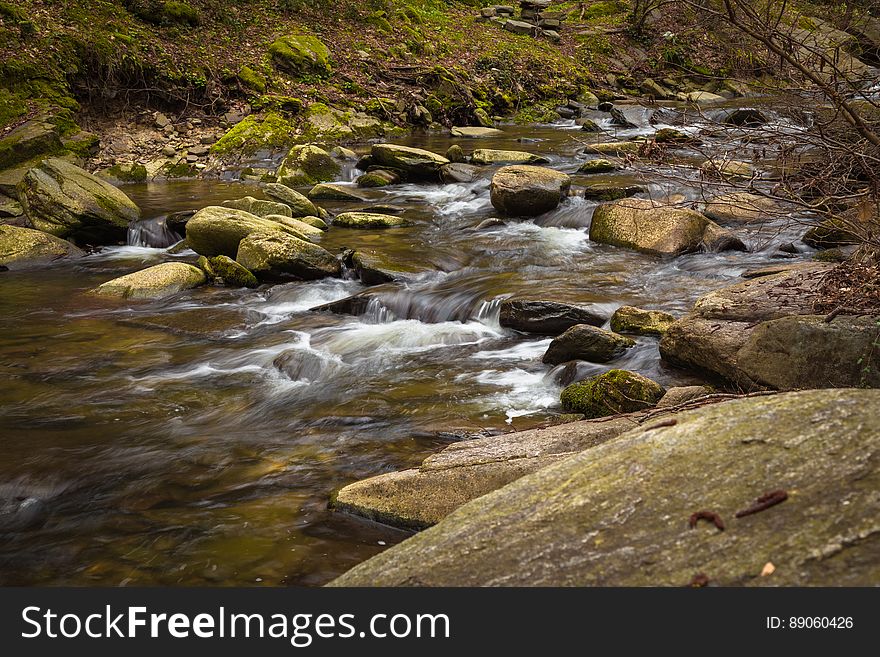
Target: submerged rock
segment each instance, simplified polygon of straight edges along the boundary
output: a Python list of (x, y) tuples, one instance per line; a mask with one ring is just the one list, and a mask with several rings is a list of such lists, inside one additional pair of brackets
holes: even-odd
[(501, 326), (523, 332), (544, 335), (558, 335), (579, 324), (585, 324), (600, 326), (605, 322), (605, 317), (590, 309), (552, 301), (532, 300), (506, 300), (501, 303), (499, 321)]
[(241, 287), (254, 288), (258, 286), (258, 281), (254, 274), (233, 259), (225, 255), (221, 255), (210, 259), (209, 263), (214, 276), (223, 280), (224, 284), (228, 287)]
[(189, 247), (198, 253), (210, 257), (221, 255), (234, 256), (238, 253), (239, 242), (253, 232), (279, 232), (298, 235), (299, 232), (277, 221), (259, 217), (242, 210), (217, 206), (209, 206), (198, 211), (187, 223), (187, 240)]
[(590, 228), (590, 239), (596, 242), (634, 249), (642, 252), (660, 255), (677, 255), (702, 250), (746, 250), (745, 245), (737, 238), (701, 214), (692, 210), (670, 206), (664, 206), (647, 199), (625, 199), (617, 202), (599, 206), (594, 212)]
[(476, 138), (480, 138), (500, 136), (504, 134), (504, 131), (496, 128), (479, 126), (479, 127), (468, 126), (466, 127), (451, 127), (451, 135), (455, 137)]
[(341, 275), (341, 262), (328, 251), (317, 245), (282, 232), (257, 232), (247, 235), (239, 245), (236, 261), (260, 279), (275, 280), (291, 277), (308, 280)]
[(496, 172), (491, 181), (491, 203), (497, 210), (509, 216), (536, 216), (550, 211), (556, 208), (562, 199), (566, 198), (571, 184), (571, 179), (565, 174), (548, 168), (524, 165), (502, 167)]
[(17, 269), (46, 264), (65, 258), (75, 258), (83, 256), (84, 252), (69, 242), (44, 232), (27, 228), (7, 225), (0, 225), (0, 265), (10, 269)]
[(410, 180), (426, 179), (435, 180), (439, 179), (439, 174), (441, 166), (450, 162), (447, 158), (427, 150), (391, 144), (373, 144), (371, 151), (371, 160), (374, 165), (402, 170)]
[(624, 370), (612, 370), (585, 381), (571, 384), (562, 391), (560, 398), (563, 409), (567, 412), (583, 413), (587, 418), (595, 418), (624, 413), (634, 412), (655, 406), (666, 392), (659, 384), (637, 373)]
[(346, 212), (336, 216), (333, 221), (333, 225), (349, 228), (370, 229), (400, 227), (409, 225), (409, 223), (405, 218), (389, 214), (385, 214), (362, 212)]
[(47, 159), (37, 166), (29, 170), (19, 186), (19, 197), (26, 215), (34, 228), (62, 238), (71, 238), (81, 242), (98, 244), (111, 243), (125, 240), (129, 224), (140, 219), (140, 210), (127, 196), (115, 187), (80, 168), (61, 159)]
[(315, 217), (319, 215), (319, 211), (316, 205), (304, 195), (280, 183), (268, 183), (265, 187), (265, 192), (273, 199), (287, 205), (290, 209), (292, 217)]
[(608, 362), (618, 357), (636, 344), (633, 340), (609, 331), (593, 326), (585, 324), (580, 324), (569, 329), (552, 341), (542, 359), (544, 363), (555, 365), (575, 360), (582, 360), (601, 363)]
[(547, 158), (523, 151), (500, 150), (488, 149), (477, 149), (472, 153), (471, 160), (472, 164), (481, 165), (516, 164), (545, 164), (549, 162)]
[(614, 332), (641, 335), (647, 335), (662, 336), (676, 320), (674, 316), (660, 311), (652, 310), (646, 310), (629, 306), (622, 306), (616, 310), (611, 319), (611, 328)]
[[(406, 540), (358, 566), (331, 583), (335, 586), (687, 586), (699, 572), (716, 585), (787, 585), (862, 586), (875, 581), (880, 564), (880, 553), (876, 548), (880, 499), (875, 492), (880, 484), (880, 445), (875, 438), (880, 432), (880, 392), (871, 389), (807, 392), (734, 400), (675, 415), (676, 425), (658, 428), (646, 425), (532, 474), (458, 508), (436, 526)], [(775, 489), (787, 491), (788, 499), (759, 513), (736, 519), (735, 514)], [(724, 532), (702, 523), (691, 530), (688, 520), (694, 512), (706, 509), (719, 513), (727, 525)], [(771, 559), (777, 570), (761, 578), (762, 569)]]
[(140, 271), (117, 278), (102, 284), (92, 291), (97, 295), (127, 299), (158, 299), (173, 295), (186, 290), (200, 286), (206, 283), (206, 275), (201, 269), (185, 263), (173, 262), (156, 265)]
[(259, 199), (249, 196), (240, 199), (230, 200), (222, 202), (222, 206), (236, 209), (243, 210), (259, 217), (265, 217), (268, 215), (273, 215), (292, 216), (291, 208), (285, 203)]

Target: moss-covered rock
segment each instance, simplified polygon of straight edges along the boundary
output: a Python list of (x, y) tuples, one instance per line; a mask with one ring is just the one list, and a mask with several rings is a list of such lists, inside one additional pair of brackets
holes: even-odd
[(341, 170), (340, 164), (323, 149), (313, 145), (301, 145), (292, 148), (280, 166), (277, 172), (277, 181), (288, 186), (296, 186), (334, 180), (339, 174)]
[(212, 257), (209, 262), (216, 278), (221, 278), (227, 287), (241, 287), (254, 288), (260, 284), (254, 274), (233, 259), (224, 255)]
[(347, 228), (368, 229), (376, 229), (398, 227), (410, 225), (408, 221), (402, 217), (388, 214), (383, 214), (363, 212), (347, 212), (337, 215), (333, 220), (333, 225)]
[(212, 266), (210, 260), (206, 256), (200, 255), (197, 259), (195, 266), (204, 272), (207, 281), (212, 282), (217, 278), (217, 274)]
[(525, 165), (515, 165), (501, 168), (495, 174), (492, 179), (490, 191), (492, 205), (499, 211), (509, 216), (536, 216), (550, 211), (556, 208), (562, 199), (566, 198), (571, 184), (571, 179), (566, 174), (547, 168)]
[(654, 310), (646, 310), (629, 306), (620, 306), (611, 317), (611, 329), (616, 332), (629, 334), (662, 336), (675, 321), (675, 317), (670, 314)]
[(280, 223), (296, 232), (290, 233), (305, 240), (312, 241), (321, 236), (326, 228), (320, 228), (304, 221), (308, 217), (300, 218), (291, 218), (284, 215), (267, 215), (263, 218)]
[(592, 183), (585, 186), (583, 193), (583, 197), (589, 200), (605, 202), (617, 200), (632, 197), (639, 194), (644, 194), (648, 191), (646, 187), (639, 185), (625, 184), (610, 182), (604, 182), (600, 183)]
[(582, 360), (601, 363), (608, 362), (624, 354), (627, 349), (634, 347), (636, 343), (631, 339), (589, 324), (579, 324), (570, 328), (552, 341), (542, 359), (544, 363), (555, 365), (575, 360)]
[(212, 153), (223, 156), (249, 155), (261, 150), (278, 150), (290, 144), (295, 140), (296, 126), (293, 122), (278, 111), (268, 111), (260, 115), (251, 114), (229, 129), (210, 149)]
[(634, 249), (642, 252), (663, 255), (679, 255), (710, 247), (730, 249), (745, 250), (744, 244), (733, 236), (731, 241), (725, 244), (726, 231), (703, 215), (692, 210), (659, 204), (647, 199), (626, 199), (599, 206), (594, 212), (590, 228), (590, 239), (596, 242)]
[(622, 167), (618, 164), (606, 159), (591, 159), (583, 163), (578, 169), (577, 173), (586, 175), (613, 172), (618, 170)]
[(549, 162), (547, 158), (530, 153), (522, 151), (499, 150), (493, 149), (477, 149), (472, 153), (471, 162), (477, 165), (525, 164), (545, 164)]
[(311, 200), (361, 201), (366, 199), (357, 193), (356, 188), (343, 184), (321, 183), (316, 185), (309, 191), (307, 196)]
[(98, 175), (103, 178), (120, 183), (134, 183), (147, 181), (148, 171), (144, 165), (136, 163), (128, 163), (126, 164), (116, 164), (98, 173)]
[(242, 210), (259, 217), (264, 217), (268, 215), (273, 215), (292, 216), (291, 208), (287, 204), (269, 200), (257, 199), (251, 196), (248, 196), (238, 199), (223, 201), (222, 204), (225, 207)]
[(292, 217), (317, 217), (319, 211), (316, 205), (304, 195), (281, 183), (267, 183), (264, 188), (267, 195), (279, 202), (286, 204), (290, 209)]
[(643, 142), (633, 141), (620, 141), (618, 142), (602, 142), (590, 144), (584, 148), (584, 154), (595, 154), (621, 156), (632, 155), (639, 155)]
[(210, 257), (225, 255), (232, 257), (237, 254), (240, 241), (250, 234), (256, 232), (278, 232), (298, 235), (299, 233), (279, 222), (259, 217), (242, 210), (217, 206), (209, 206), (200, 210), (188, 221), (186, 229), (188, 246), (198, 253)]
[(711, 199), (706, 205), (703, 211), (704, 214), (721, 225), (733, 225), (768, 221), (781, 216), (782, 210), (774, 201), (758, 195), (745, 192), (735, 192), (717, 196)]
[(357, 178), (356, 183), (358, 187), (367, 188), (372, 188), (388, 186), (400, 182), (400, 176), (395, 172), (383, 169), (375, 169), (362, 175)]
[(183, 291), (203, 285), (206, 281), (205, 273), (197, 267), (183, 263), (164, 263), (111, 280), (101, 285), (92, 292), (101, 296), (114, 297), (124, 299), (158, 299), (173, 295)]
[(595, 418), (641, 410), (654, 406), (665, 395), (665, 390), (657, 383), (639, 374), (624, 370), (613, 370), (585, 381), (572, 384), (563, 390), (560, 397), (563, 409), (567, 412), (582, 413), (588, 418)]
[(265, 93), (267, 85), (264, 77), (249, 66), (246, 65), (241, 67), (237, 75), (239, 81), (244, 87), (261, 94)]
[(80, 257), (85, 254), (72, 244), (64, 240), (44, 232), (23, 227), (0, 225), (0, 265), (12, 269), (16, 269), (49, 263), (59, 259)]
[(7, 169), (41, 156), (48, 157), (65, 151), (57, 127), (50, 122), (40, 119), (33, 119), (22, 124), (0, 138), (0, 169)]
[[(880, 579), (880, 555), (876, 544), (880, 511), (880, 445), (875, 437), (880, 433), (880, 392), (873, 390), (823, 390), (734, 400), (674, 415), (675, 425), (658, 428), (653, 422), (531, 474), (460, 507), (437, 525), (379, 554), (334, 581), (332, 586), (688, 586), (700, 572), (717, 586), (867, 586)], [(735, 515), (771, 490), (787, 490), (787, 500), (762, 512), (737, 519)], [(704, 508), (718, 513), (727, 525), (722, 533), (707, 522), (690, 529), (689, 516)], [(776, 566), (772, 575), (760, 576), (769, 560)]]
[(316, 36), (308, 35), (290, 35), (276, 40), (269, 46), (269, 52), (273, 60), (279, 68), (295, 77), (301, 77), (308, 74), (329, 75), (333, 72), (330, 62), (330, 52), (326, 45)]
[(374, 164), (380, 166), (403, 171), (409, 179), (417, 180), (422, 179), (438, 180), (441, 166), (450, 162), (447, 158), (427, 150), (392, 144), (373, 144), (371, 151), (371, 157)]
[(341, 275), (341, 263), (331, 253), (319, 246), (285, 233), (276, 232), (251, 233), (241, 241), (236, 258), (237, 262), (261, 279), (276, 280), (291, 277), (308, 280)]
[(18, 188), (18, 195), (27, 216), (33, 227), (62, 238), (69, 237), (87, 243), (103, 244), (124, 240), (130, 223), (140, 218), (140, 212), (136, 205), (123, 193), (115, 187), (80, 168), (63, 160), (50, 158), (28, 171)]
[(695, 146), (701, 143), (699, 139), (682, 131), (672, 128), (660, 128), (654, 135), (654, 140), (659, 144), (674, 146)]

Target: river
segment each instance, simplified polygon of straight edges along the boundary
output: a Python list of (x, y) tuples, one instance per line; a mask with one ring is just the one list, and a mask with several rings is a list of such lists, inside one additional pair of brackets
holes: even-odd
[[(327, 510), (332, 492), (357, 479), (414, 465), (453, 440), (538, 426), (559, 414), (557, 370), (540, 363), (550, 339), (517, 334), (498, 325), (498, 302), (515, 294), (587, 305), (609, 314), (621, 304), (685, 313), (700, 294), (737, 281), (744, 271), (778, 262), (778, 244), (797, 241), (803, 229), (781, 221), (737, 230), (752, 252), (698, 253), (666, 260), (591, 242), (586, 234), (595, 203), (574, 197), (544, 216), (483, 231), (473, 228), (495, 213), (488, 199), (491, 168), (471, 184), (410, 184), (360, 191), (365, 201), (323, 203), (332, 212), (379, 203), (396, 206), (415, 225), (407, 228), (367, 231), (332, 228), (319, 241), (326, 249), (370, 248), (407, 261), (420, 270), (408, 285), (382, 287), (365, 315), (356, 317), (309, 310), (367, 289), (357, 281), (335, 279), (242, 289), (207, 286), (164, 301), (111, 304), (83, 293), (104, 281), (159, 262), (195, 259), (191, 251), (172, 256), (162, 245), (161, 219), (169, 212), (197, 208), (246, 195), (262, 196), (258, 186), (235, 182), (187, 181), (125, 186), (124, 190), (142, 207), (145, 224), (130, 232), (131, 246), (106, 248), (77, 262), (0, 274), (0, 496), (39, 499), (49, 515), (41, 525), (0, 535), (0, 583), (10, 585), (319, 585), (406, 537), (407, 533)], [(403, 142), (443, 153), (449, 145), (527, 150), (550, 158), (550, 166), (572, 174), (576, 191), (587, 179), (576, 174), (584, 142), (595, 139), (567, 121), (555, 125), (505, 126), (504, 137), (460, 141), (443, 134), (416, 134)], [(700, 381), (660, 362), (656, 338), (638, 338), (638, 346), (610, 365), (581, 364), (581, 376), (615, 367), (635, 370), (668, 386)], [(670, 164), (590, 177), (590, 181), (640, 183), (652, 197), (697, 198), (697, 186), (669, 178)], [(655, 128), (618, 130), (618, 138), (649, 133)], [(349, 183), (357, 174), (349, 165), (340, 178)]]

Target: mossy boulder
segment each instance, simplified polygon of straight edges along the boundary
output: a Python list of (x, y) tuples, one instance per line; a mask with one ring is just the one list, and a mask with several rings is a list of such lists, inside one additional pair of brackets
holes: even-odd
[(356, 181), (357, 186), (363, 188), (373, 188), (382, 187), (399, 183), (401, 179), (399, 175), (393, 171), (382, 169), (375, 169), (364, 174), (358, 177)]
[(280, 223), (295, 231), (295, 236), (311, 241), (323, 235), (326, 228), (320, 228), (305, 221), (309, 217), (295, 218), (291, 218), (284, 215), (267, 215), (263, 218)]
[(490, 193), (492, 205), (500, 212), (509, 216), (536, 216), (550, 211), (556, 208), (562, 199), (566, 198), (572, 181), (568, 175), (548, 168), (525, 165), (515, 165), (500, 168), (492, 178)]
[(337, 215), (333, 220), (333, 225), (347, 228), (366, 229), (377, 229), (399, 227), (410, 225), (408, 221), (402, 217), (388, 214), (384, 214), (363, 212), (347, 212)]
[(356, 188), (343, 184), (325, 183), (321, 183), (314, 186), (308, 193), (308, 199), (313, 200), (356, 201), (363, 201), (366, 199), (357, 193)]
[(51, 263), (59, 259), (80, 257), (85, 254), (74, 245), (64, 240), (44, 232), (18, 226), (0, 225), (0, 265), (12, 269), (16, 269)]
[(711, 219), (721, 225), (734, 225), (765, 222), (777, 218), (783, 213), (779, 205), (770, 199), (758, 195), (745, 192), (735, 192), (714, 197), (705, 206), (703, 213)]
[(330, 52), (326, 45), (316, 36), (308, 35), (290, 35), (275, 40), (269, 47), (269, 52), (274, 62), (279, 68), (295, 77), (301, 77), (309, 74), (328, 75), (332, 74), (332, 67), (330, 61)]
[(438, 180), (441, 167), (450, 162), (447, 158), (427, 150), (392, 144), (374, 144), (371, 149), (371, 157), (374, 164), (379, 166), (403, 171), (408, 179), (419, 180)]
[(318, 207), (304, 195), (281, 183), (267, 183), (264, 189), (266, 194), (276, 201), (287, 205), (290, 209), (292, 217), (316, 217), (319, 213)]
[(40, 156), (50, 156), (60, 153), (65, 150), (60, 137), (58, 127), (49, 122), (41, 119), (32, 119), (15, 128), (0, 138), (0, 169), (6, 169), (26, 162)]
[(264, 217), (268, 215), (292, 216), (290, 207), (286, 204), (279, 202), (269, 200), (257, 199), (251, 196), (247, 196), (239, 199), (229, 200), (221, 202), (223, 206), (235, 209), (243, 210), (259, 217)]
[(579, 166), (577, 173), (586, 175), (613, 172), (621, 169), (620, 165), (609, 160), (600, 158), (588, 160)]
[(472, 153), (471, 162), (477, 165), (525, 164), (545, 164), (549, 162), (547, 158), (523, 151), (502, 150), (490, 149), (477, 149)]
[(334, 180), (339, 174), (341, 170), (340, 164), (326, 151), (318, 146), (310, 145), (301, 145), (292, 148), (280, 166), (276, 174), (278, 182), (288, 186), (296, 186)]
[(662, 255), (678, 255), (702, 250), (745, 250), (745, 245), (731, 234), (698, 212), (688, 209), (662, 205), (647, 199), (626, 199), (602, 205), (595, 209), (591, 223), (589, 236), (592, 241), (636, 250), (641, 252)]
[(224, 284), (228, 287), (241, 287), (254, 288), (258, 286), (259, 282), (253, 273), (231, 258), (224, 255), (212, 257), (209, 261), (210, 265), (215, 277), (223, 280)]
[(584, 324), (600, 326), (605, 322), (605, 317), (595, 311), (577, 306), (552, 301), (520, 299), (504, 300), (500, 305), (499, 320), (501, 326), (525, 333), (544, 335), (559, 335), (577, 325)]
[(129, 224), (140, 219), (140, 210), (127, 196), (115, 187), (67, 161), (51, 158), (29, 170), (19, 185), (18, 194), (26, 215), (34, 228), (64, 238), (68, 237), (86, 243), (103, 244), (125, 240)]
[(255, 232), (242, 239), (238, 249), (236, 261), (259, 278), (267, 280), (278, 280), (292, 277), (300, 279), (309, 280), (341, 275), (341, 262), (328, 251), (317, 245), (282, 232)]
[(251, 114), (233, 126), (216, 142), (211, 146), (210, 151), (216, 155), (223, 156), (238, 157), (242, 155), (249, 155), (262, 150), (279, 150), (293, 142), (295, 138), (296, 124), (278, 111), (268, 111), (261, 114)]
[(571, 384), (562, 391), (560, 398), (563, 408), (566, 412), (581, 413), (589, 419), (642, 410), (654, 406), (665, 394), (664, 388), (657, 383), (639, 374), (624, 370), (612, 370), (583, 382)]
[(160, 299), (205, 284), (206, 276), (202, 270), (195, 266), (184, 263), (175, 262), (156, 265), (140, 271), (117, 278), (102, 284), (93, 291), (96, 295), (126, 299)]
[(116, 164), (98, 173), (99, 177), (106, 179), (111, 182), (124, 183), (132, 183), (145, 182), (148, 177), (148, 171), (145, 165), (134, 163), (126, 163), (124, 164)]
[(674, 316), (660, 311), (652, 310), (646, 310), (630, 306), (621, 306), (613, 314), (611, 320), (611, 328), (614, 332), (642, 335), (662, 336), (676, 320)]
[(656, 143), (671, 146), (694, 146), (702, 144), (700, 140), (682, 131), (672, 128), (660, 128), (654, 135), (654, 139)]
[[(700, 572), (715, 586), (869, 586), (880, 579), (880, 552), (875, 548), (880, 511), (880, 442), (879, 392), (875, 390), (824, 390), (739, 399), (674, 415), (675, 425), (658, 428), (650, 422), (470, 501), (437, 524), (370, 559), (334, 581), (331, 586), (567, 586), (688, 586)], [(771, 490), (787, 490), (787, 500), (762, 512), (739, 518), (734, 516)], [(707, 522), (691, 529), (687, 521), (694, 512), (706, 509), (719, 513), (727, 525), (723, 533)], [(775, 573), (761, 576), (768, 561), (775, 565)]]
[(596, 154), (621, 156), (632, 155), (638, 155), (643, 145), (643, 142), (635, 141), (619, 141), (617, 142), (602, 142), (590, 144), (584, 148), (583, 153), (592, 155)]
[(624, 354), (627, 349), (634, 347), (636, 343), (631, 339), (589, 324), (579, 324), (570, 328), (552, 341), (544, 355), (542, 361), (547, 364), (556, 365), (575, 360), (582, 360), (600, 363), (608, 362)]
[(279, 222), (257, 216), (243, 210), (216, 206), (209, 206), (198, 211), (187, 223), (186, 231), (188, 246), (198, 253), (210, 257), (221, 255), (233, 256), (237, 254), (240, 241), (250, 234), (256, 232), (278, 232), (298, 235), (297, 231)]

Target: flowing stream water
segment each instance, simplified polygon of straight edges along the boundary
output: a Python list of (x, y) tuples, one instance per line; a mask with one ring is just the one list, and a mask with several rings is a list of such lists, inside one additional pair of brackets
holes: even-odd
[[(111, 303), (83, 294), (104, 281), (161, 262), (194, 259), (191, 251), (172, 256), (165, 247), (176, 239), (164, 227), (164, 215), (261, 192), (256, 184), (198, 181), (131, 185), (123, 188), (142, 208), (145, 221), (130, 231), (130, 246), (105, 248), (81, 260), (42, 269), (0, 273), (0, 498), (39, 500), (41, 521), (0, 535), (0, 583), (90, 585), (319, 585), (406, 537), (407, 533), (327, 510), (332, 492), (355, 480), (414, 465), (452, 441), (537, 426), (560, 413), (558, 369), (540, 363), (550, 340), (503, 329), (498, 322), (498, 302), (512, 294), (587, 305), (609, 314), (621, 304), (685, 313), (700, 294), (736, 282), (746, 269), (777, 263), (778, 244), (797, 241), (803, 229), (783, 221), (736, 229), (751, 252), (701, 253), (666, 260), (591, 242), (587, 234), (594, 203), (574, 196), (548, 215), (479, 231), (474, 227), (494, 214), (488, 191), (491, 167), (480, 180), (466, 184), (408, 184), (359, 192), (365, 201), (324, 204), (332, 213), (378, 203), (396, 206), (413, 227), (366, 231), (331, 228), (319, 241), (326, 249), (372, 248), (420, 270), (407, 285), (379, 287), (363, 316), (346, 316), (309, 309), (368, 289), (353, 279), (328, 279), (243, 290), (206, 286), (164, 301)], [(527, 150), (549, 157), (551, 167), (573, 174), (575, 190), (587, 180), (576, 174), (583, 142), (596, 140), (566, 121), (555, 125), (505, 127), (504, 137), (462, 141), (435, 134), (413, 136), (404, 142), (443, 153), (454, 140), (464, 146)], [(660, 362), (656, 338), (638, 338), (638, 347), (608, 365), (580, 364), (580, 377), (616, 368), (633, 369), (669, 386), (699, 381)], [(696, 187), (666, 178), (667, 166), (590, 177), (590, 182), (639, 182), (657, 199), (673, 194), (696, 198)], [(619, 137), (651, 133), (655, 128), (642, 121), (642, 127), (618, 132)], [(349, 183), (357, 174), (349, 165), (340, 177)]]

